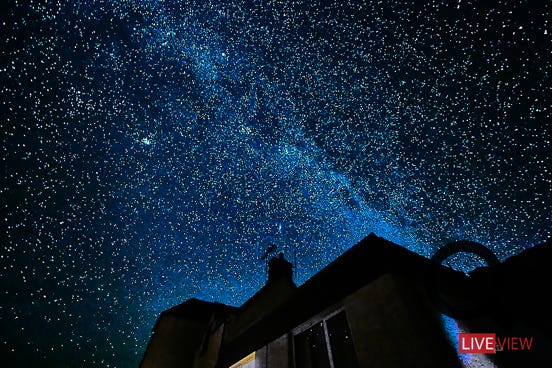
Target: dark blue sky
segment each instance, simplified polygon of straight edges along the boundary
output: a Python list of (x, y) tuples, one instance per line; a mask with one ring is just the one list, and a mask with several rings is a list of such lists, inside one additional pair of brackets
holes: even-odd
[[(239, 306), (265, 283), (265, 268), (261, 258), (270, 243), (298, 261), (296, 280), (299, 285), (371, 231), (426, 256), (449, 241), (467, 239), (483, 243), (503, 259), (551, 237), (551, 57), (550, 4), (499, 0), (488, 6), (478, 1), (375, 1), (371, 2), (251, 1), (226, 2), (88, 1), (9, 1), (2, 5), (0, 64), (2, 159), (1, 212), (3, 246), (0, 255), (2, 353), (25, 366), (137, 366), (158, 313), (191, 297)], [(462, 259), (456, 267), (470, 267)]]

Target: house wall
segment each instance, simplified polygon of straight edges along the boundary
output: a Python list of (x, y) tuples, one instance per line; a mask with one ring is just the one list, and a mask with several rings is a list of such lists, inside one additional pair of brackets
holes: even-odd
[(289, 368), (290, 358), (289, 345), (289, 341), (288, 334), (286, 334), (277, 339), (273, 341), (269, 344), (256, 351), (256, 357), (255, 368)]
[(293, 334), (303, 331), (311, 325), (334, 315), (343, 309), (346, 314), (358, 361), (358, 367), (399, 368), (407, 367), (440, 368), (462, 368), (456, 352), (447, 339), (438, 314), (431, 305), (418, 281), (401, 275), (386, 274), (296, 327), (288, 334), (282, 336), (256, 352), (256, 368), (293, 368), (291, 344)]
[(225, 343), (228, 343), (245, 331), (254, 324), (260, 320), (287, 300), (296, 289), (295, 285), (285, 279), (280, 279), (266, 286), (252, 298), (252, 301), (247, 302), (240, 310), (238, 315), (234, 317), (228, 325), (224, 338)]
[(386, 274), (350, 295), (343, 301), (348, 319), (360, 367), (401, 368), (401, 367), (448, 368), (461, 367), (456, 351), (449, 343), (439, 320), (438, 315), (427, 299), (423, 290), (416, 281), (404, 276), (390, 274)]
[(172, 316), (161, 315), (156, 325), (145, 354), (140, 366), (142, 368), (156, 368), (160, 367), (167, 368), (179, 368), (193, 365), (194, 356), (201, 342), (201, 339), (204, 333), (205, 326), (196, 322)]
[[(213, 333), (209, 335), (206, 347), (199, 346), (196, 354), (195, 361), (193, 367), (196, 368), (211, 368), (215, 367), (218, 360), (219, 352), (223, 334), (225, 326), (225, 324), (220, 324)], [(185, 367), (192, 367), (192, 365), (188, 365), (190, 366)]]

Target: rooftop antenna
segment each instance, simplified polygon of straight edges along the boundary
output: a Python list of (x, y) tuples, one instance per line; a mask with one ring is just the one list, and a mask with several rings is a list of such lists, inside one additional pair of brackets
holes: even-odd
[(297, 259), (296, 255), (297, 251), (296, 246), (294, 246), (293, 251), (293, 258), (294, 256), (293, 265), (293, 279), (296, 280), (297, 274)]
[(266, 249), (264, 254), (261, 259), (265, 260), (265, 270), (267, 278), (268, 280), (269, 266), (269, 261), (270, 255), (276, 252), (277, 251), (277, 247), (275, 244), (271, 243), (269, 243)]

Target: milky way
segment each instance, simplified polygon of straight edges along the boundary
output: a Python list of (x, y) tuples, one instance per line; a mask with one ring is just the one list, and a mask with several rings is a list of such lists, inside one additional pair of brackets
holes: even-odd
[[(2, 354), (27, 366), (137, 366), (159, 312), (192, 297), (239, 306), (267, 280), (262, 256), (270, 243), (297, 262), (295, 281), (300, 284), (372, 231), (427, 257), (448, 242), (467, 238), (490, 247), (501, 260), (543, 241), (551, 236), (551, 57), (550, 4), (498, 1), (488, 8), (478, 1), (340, 2), (280, 1), (196, 2), (56, 0), (48, 3), (8, 1), (1, 10), (2, 242), (0, 276), (2, 287), (0, 321)], [(470, 266), (460, 258), (456, 267)]]

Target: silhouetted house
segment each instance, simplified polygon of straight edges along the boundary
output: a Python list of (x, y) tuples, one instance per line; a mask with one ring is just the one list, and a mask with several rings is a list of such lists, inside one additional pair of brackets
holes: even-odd
[(374, 367), (461, 367), (458, 355), (446, 337), (437, 311), (431, 302), (423, 283), (429, 278), (456, 278), (455, 271), (438, 265), (419, 255), (377, 236), (372, 233), (298, 288), (292, 281), (292, 265), (281, 256), (269, 261), (269, 276), (266, 285), (239, 308), (192, 299), (161, 314), (153, 329), (153, 333), (141, 364), (142, 368), (159, 367), (275, 368)]

